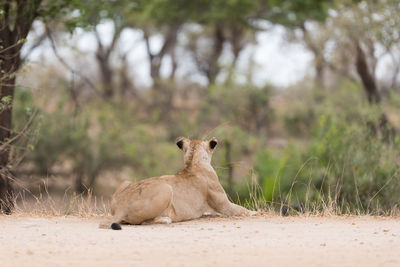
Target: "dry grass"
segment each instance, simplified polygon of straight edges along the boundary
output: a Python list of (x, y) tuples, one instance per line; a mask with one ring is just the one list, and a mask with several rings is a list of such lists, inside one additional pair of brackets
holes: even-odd
[[(330, 190), (325, 194), (322, 190), (318, 190), (321, 197), (319, 201), (311, 200), (309, 197), (312, 191), (311, 177), (307, 186), (306, 197), (306, 202), (294, 206), (293, 203), (299, 203), (298, 200), (293, 198), (292, 190), (297, 181), (297, 177), (301, 170), (299, 170), (293, 180), (288, 194), (284, 198), (282, 192), (277, 192), (280, 197), (280, 201), (276, 201), (275, 199), (267, 200), (264, 195), (261, 187), (258, 183), (253, 171), (250, 177), (250, 179), (247, 183), (247, 188), (249, 192), (249, 198), (245, 203), (240, 203), (249, 208), (264, 213), (271, 215), (290, 216), (341, 216), (345, 215), (352, 216), (378, 216), (400, 217), (400, 207), (396, 204), (389, 209), (385, 209), (377, 204), (374, 206), (370, 206), (366, 209), (359, 205), (355, 208), (344, 204), (341, 204), (339, 200), (340, 184), (336, 185), (334, 189)], [(372, 196), (369, 202), (372, 203), (372, 201), (380, 191), (384, 190), (387, 185), (385, 183), (374, 196)], [(357, 199), (360, 199), (358, 190), (356, 190)], [(280, 190), (279, 185), (277, 190)]]
[(19, 193), (15, 197), (14, 202), (15, 208), (13, 214), (25, 216), (65, 216), (70, 215), (83, 217), (104, 216), (109, 216), (110, 214), (109, 205), (109, 199), (101, 197), (95, 196), (92, 190), (88, 189), (85, 193), (79, 194), (72, 192), (68, 189), (62, 195), (58, 194), (51, 194), (48, 189), (47, 182), (43, 180), (37, 189), (38, 193), (32, 193), (30, 189), (23, 187), (21, 188)]
[[(15, 207), (14, 214), (18, 216), (73, 216), (85, 217), (102, 216), (110, 216), (110, 200), (101, 196), (95, 196), (90, 188), (84, 194), (78, 194), (68, 189), (61, 193), (49, 193), (48, 180), (42, 180), (37, 186), (36, 190), (28, 189), (25, 184), (18, 183), (20, 190), (16, 196), (14, 201)], [(272, 216), (341, 216), (363, 215), (372, 216), (378, 215), (396, 217), (400, 217), (400, 209), (396, 204), (389, 210), (383, 210), (380, 206), (372, 207), (371, 212), (366, 212), (360, 208), (353, 209), (339, 205), (338, 198), (338, 187), (324, 195), (321, 190), (321, 198), (318, 202), (310, 200), (308, 196), (312, 190), (310, 182), (306, 194), (306, 201), (299, 206), (294, 206), (291, 191), (284, 198), (279, 191), (280, 201), (271, 200), (266, 200), (261, 187), (258, 183), (256, 176), (253, 171), (247, 183), (250, 198), (241, 204), (253, 210), (257, 210), (260, 214)], [(295, 185), (297, 176), (293, 179), (291, 189)]]

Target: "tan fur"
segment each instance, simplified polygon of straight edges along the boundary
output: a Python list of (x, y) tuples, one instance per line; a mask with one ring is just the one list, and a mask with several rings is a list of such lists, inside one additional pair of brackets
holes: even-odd
[(210, 146), (211, 141), (218, 141), (214, 138), (208, 141), (196, 140), (190, 140), (186, 138), (178, 138), (177, 141), (183, 141), (182, 149), (184, 156), (184, 167), (175, 175), (167, 175), (146, 179), (136, 183), (124, 182), (116, 191), (113, 196), (111, 204), (111, 210), (115, 223), (124, 222), (132, 224), (153, 223), (161, 222), (166, 223), (171, 222), (176, 222), (198, 218), (205, 214), (220, 214), (228, 216), (239, 215), (250, 215), (252, 212), (240, 206), (230, 202), (224, 190), (219, 181), (216, 173), (211, 164), (211, 158), (214, 150)]

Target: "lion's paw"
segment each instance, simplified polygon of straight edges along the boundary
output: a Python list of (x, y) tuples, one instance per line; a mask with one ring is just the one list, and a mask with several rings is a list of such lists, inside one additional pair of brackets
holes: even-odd
[(249, 216), (255, 216), (259, 214), (259, 212), (257, 211), (250, 210), (249, 212)]
[(164, 216), (166, 217), (162, 216), (164, 217), (158, 217), (153, 220), (153, 223), (164, 224), (168, 224), (172, 223), (172, 221), (170, 217)]
[(171, 224), (172, 222), (171, 218), (167, 217), (161, 217), (160, 219), (160, 223), (167, 224)]

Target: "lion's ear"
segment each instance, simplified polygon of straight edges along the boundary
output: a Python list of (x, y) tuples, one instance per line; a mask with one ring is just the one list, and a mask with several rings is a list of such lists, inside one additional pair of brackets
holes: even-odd
[(184, 137), (178, 137), (176, 140), (176, 144), (178, 147), (178, 148), (182, 150), (184, 145), (184, 142), (186, 138)]
[(214, 137), (210, 139), (209, 142), (209, 146), (211, 150), (214, 150), (218, 143), (218, 140)]

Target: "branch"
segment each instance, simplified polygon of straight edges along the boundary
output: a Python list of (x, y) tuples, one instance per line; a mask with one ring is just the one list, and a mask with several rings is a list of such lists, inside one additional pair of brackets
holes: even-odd
[(107, 56), (109, 56), (109, 55), (114, 48), (121, 34), (121, 33), (125, 27), (123, 26), (120, 27), (116, 26), (116, 23), (114, 23), (114, 33), (113, 38), (110, 45), (109, 46), (107, 50)]
[(42, 1), (43, 0), (33, 0), (28, 2), (28, 0), (19, 0), (21, 1), (17, 1), (17, 19), (15, 25), (17, 25), (18, 26), (14, 29), (18, 29), (21, 31), (17, 33), (18, 35), (19, 33), (20, 37), (25, 38), (28, 34), (30, 30), (32, 24), (38, 14), (37, 12)]
[(57, 58), (62, 64), (63, 66), (74, 74), (81, 78), (82, 80), (90, 86), (96, 94), (101, 96), (94, 84), (85, 76), (80, 72), (75, 70), (67, 64), (65, 60), (60, 56), (57, 49), (53, 38), (50, 30), (47, 26), (46, 29), (47, 35), (49, 39), (54, 53)]
[(148, 33), (146, 29), (141, 30), (143, 31), (143, 38), (144, 38), (147, 50), (147, 51), (150, 61), (152, 61), (153, 57), (154, 59), (154, 56), (151, 51), (150, 48), (150, 44), (149, 37)]
[(161, 49), (158, 54), (158, 55), (161, 59), (170, 49), (176, 42), (177, 35), (180, 25), (175, 24), (170, 27), (166, 36), (165, 39), (164, 43)]
[(27, 62), (26, 61), (33, 51), (40, 46), (47, 37), (47, 33), (45, 31), (36, 41), (29, 49), (26, 53), (26, 55), (22, 58), (21, 59), (21, 63)]
[(17, 141), (20, 137), (26, 133), (32, 123), (34, 118), (36, 115), (36, 113), (34, 113), (30, 118), (21, 131), (12, 138), (7, 141), (8, 142), (3, 142), (0, 146), (0, 151), (3, 151), (7, 147), (11, 145)]
[(97, 27), (94, 27), (94, 32), (98, 45), (100, 50), (103, 50), (103, 45), (99, 34), (97, 30)]

